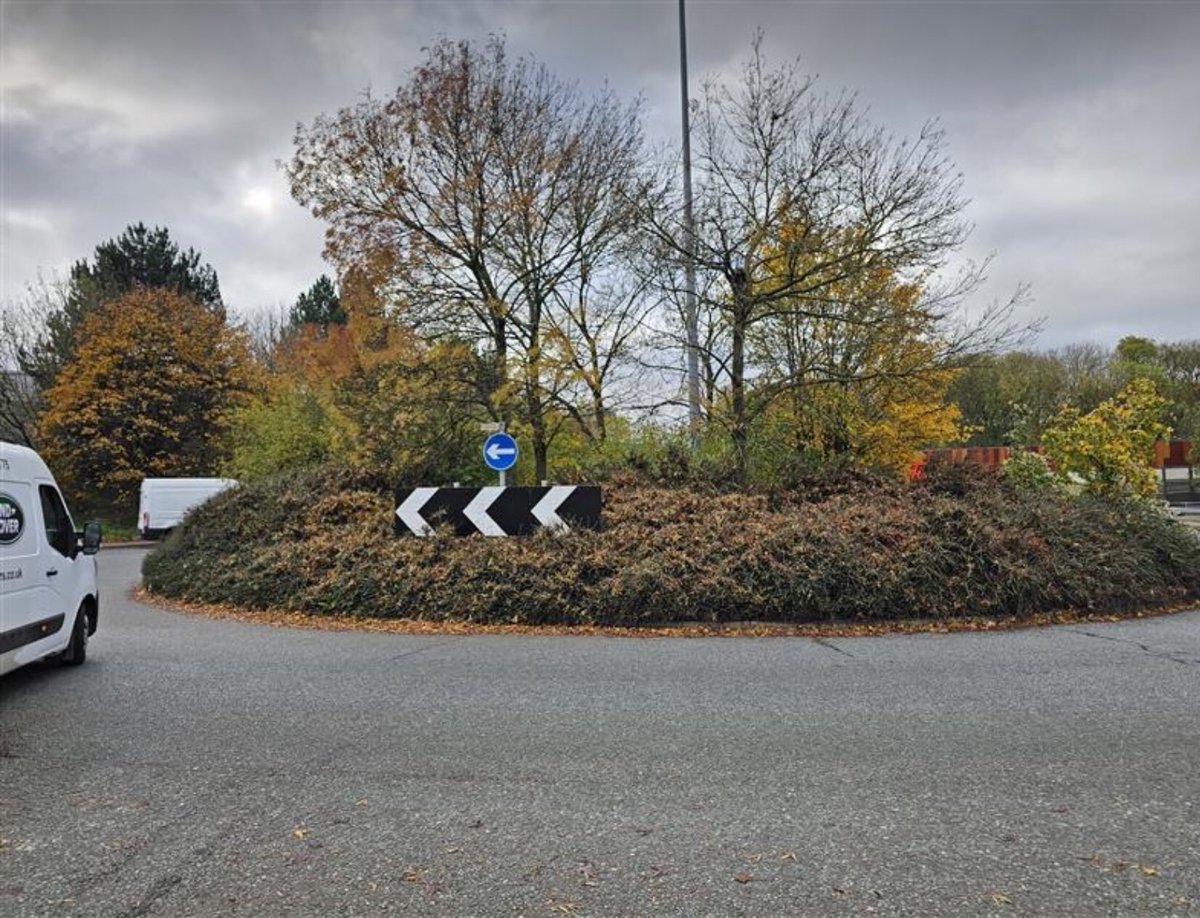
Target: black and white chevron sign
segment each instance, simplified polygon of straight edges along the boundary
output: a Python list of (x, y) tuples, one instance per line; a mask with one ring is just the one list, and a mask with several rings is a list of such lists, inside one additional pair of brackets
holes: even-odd
[(579, 528), (600, 529), (601, 489), (595, 486), (552, 486), (548, 487), (431, 487), (401, 488), (397, 490), (394, 528), (397, 535), (426, 536), (440, 523), (448, 523), (459, 536), (479, 533), (493, 537), (528, 535), (544, 528), (559, 531)]

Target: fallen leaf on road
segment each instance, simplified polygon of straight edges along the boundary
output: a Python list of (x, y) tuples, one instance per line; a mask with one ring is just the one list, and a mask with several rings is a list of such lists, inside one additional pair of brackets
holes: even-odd
[(422, 888), (426, 895), (435, 896), (445, 892), (446, 887), (444, 882), (440, 881), (423, 881)]
[(1149, 865), (1141, 865), (1139, 868), (1142, 875), (1146, 877), (1153, 877), (1159, 875), (1159, 871), (1156, 867)]
[(139, 587), (129, 593), (136, 599), (179, 612), (217, 619), (254, 622), (276, 627), (303, 628), (322, 631), (350, 631), (410, 634), (491, 634), (612, 636), (645, 639), (680, 637), (690, 638), (789, 637), (860, 637), (899, 634), (970, 632), (1026, 629), (1051, 624), (1075, 624), (1085, 622), (1117, 622), (1124, 618), (1157, 616), (1193, 609), (1194, 600), (1160, 604), (1131, 616), (1084, 610), (1044, 613), (998, 620), (957, 617), (945, 620), (915, 619), (892, 620), (867, 623), (792, 624), (782, 623), (756, 623), (750, 627), (742, 623), (698, 623), (659, 627), (642, 627), (494, 624), (432, 620), (365, 618), (347, 614), (335, 617), (275, 611), (251, 611), (229, 605), (211, 604), (171, 599)]
[(292, 832), (292, 836), (297, 839), (305, 839), (310, 831), (302, 827), (295, 827)]
[(420, 882), (423, 877), (424, 870), (417, 866), (410, 866), (402, 872), (401, 879), (406, 882)]
[(749, 884), (753, 879), (751, 875), (745, 872), (734, 875), (733, 879), (740, 884)]
[(461, 853), (462, 847), (452, 846), (443, 849), (443, 854), (454, 854)]
[(996, 905), (1006, 905), (1011, 904), (1011, 899), (1004, 895), (999, 893), (992, 893), (988, 895), (991, 902)]
[(797, 861), (797, 857), (794, 851), (786, 850), (782, 852), (780, 857), (780, 861)]

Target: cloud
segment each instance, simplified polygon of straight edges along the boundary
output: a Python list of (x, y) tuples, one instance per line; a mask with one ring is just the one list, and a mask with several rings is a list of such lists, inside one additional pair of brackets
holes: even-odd
[(29, 232), (37, 234), (50, 234), (53, 230), (53, 223), (48, 213), (34, 210), (23, 210), (11, 208), (4, 208), (0, 214), (0, 219), (6, 227), (10, 227), (15, 232)]
[(183, 96), (160, 82), (146, 84), (135, 74), (111, 69), (107, 79), (99, 80), (92, 74), (57, 72), (49, 60), (32, 47), (13, 48), (1, 82), (6, 104), (0, 122), (4, 125), (44, 125), (49, 133), (81, 141), (94, 151), (110, 147), (130, 147), (184, 134), (196, 134), (219, 126), (224, 114), (215, 99)]
[[(137, 220), (166, 225), (181, 244), (195, 247), (217, 268), (226, 297), (238, 310), (291, 302), (322, 270), (322, 226), (291, 200), (275, 161), (288, 159), (295, 124), (357, 101), (365, 88), (384, 95), (405, 80), (426, 46), (440, 37), (481, 39), (503, 31), (513, 54), (531, 54), (588, 92), (607, 82), (622, 96), (644, 95), (647, 137), (655, 144), (677, 144), (679, 136), (677, 5), (673, 2), (538, 3), (481, 1), (450, 3), (7, 3), (0, 14), (0, 207), (0, 298), (17, 297), (41, 266), (61, 270)], [(874, 121), (903, 135), (940, 116), (954, 158), (963, 170), (976, 229), (965, 255), (998, 252), (987, 296), (1005, 298), (1020, 280), (1029, 280), (1048, 323), (1044, 344), (1138, 332), (1163, 337), (1196, 336), (1194, 215), (1200, 207), (1200, 54), (1200, 7), (1190, 4), (1125, 5), (884, 3), (828, 4), (691, 2), (687, 5), (692, 96), (706, 75), (735, 73), (758, 26), (770, 59), (780, 64), (799, 54), (805, 69), (821, 74), (821, 90), (851, 89)]]

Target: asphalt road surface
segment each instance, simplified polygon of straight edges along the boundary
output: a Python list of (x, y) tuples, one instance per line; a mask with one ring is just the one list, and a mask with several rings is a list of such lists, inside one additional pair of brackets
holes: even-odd
[(102, 623), (81, 669), (34, 667), (0, 679), (0, 916), (40, 916), (561, 915), (1200, 915), (1200, 612), (1135, 622), (1001, 633), (854, 639), (612, 639), (569, 637), (426, 637), (279, 629), (164, 612), (124, 598), (139, 569), (142, 551), (104, 551)]

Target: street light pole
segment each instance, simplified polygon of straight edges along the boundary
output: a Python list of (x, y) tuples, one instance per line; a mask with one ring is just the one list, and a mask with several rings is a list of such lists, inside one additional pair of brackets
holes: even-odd
[(684, 212), (685, 298), (686, 360), (690, 441), (693, 452), (699, 448), (701, 425), (699, 369), (698, 311), (695, 281), (695, 244), (691, 168), (689, 95), (688, 87), (685, 0), (679, 0), (680, 52)]

